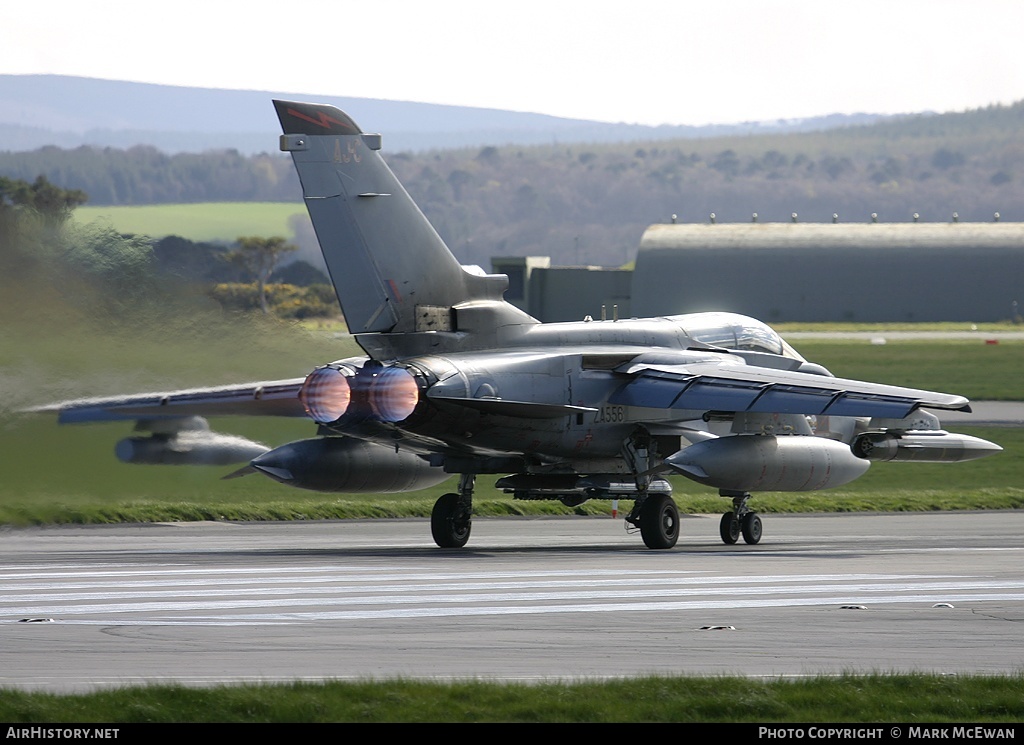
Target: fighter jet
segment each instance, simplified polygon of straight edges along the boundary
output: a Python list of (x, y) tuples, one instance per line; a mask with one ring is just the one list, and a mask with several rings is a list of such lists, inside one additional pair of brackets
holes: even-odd
[[(137, 463), (245, 463), (237, 475), (256, 472), (293, 487), (350, 493), (411, 491), (435, 485), (457, 473), (458, 488), (436, 500), (431, 517), (432, 538), (442, 548), (463, 547), (471, 536), (473, 487), (478, 476), (498, 476), (496, 486), (520, 500), (557, 500), (572, 506), (590, 499), (633, 501), (625, 520), (650, 549), (669, 549), (678, 542), (680, 522), (667, 474), (677, 474), (715, 489), (731, 503), (720, 522), (720, 537), (726, 544), (760, 542), (763, 522), (749, 504), (753, 492), (818, 490), (847, 484), (867, 471), (872, 461), (952, 462), (986, 456), (1002, 448), (979, 438), (943, 431), (933, 410), (970, 410), (964, 397), (839, 378), (801, 356), (765, 323), (736, 314), (712, 312), (643, 319), (542, 323), (504, 300), (507, 277), (464, 270), (385, 163), (380, 134), (364, 133), (348, 115), (329, 105), (274, 101), (283, 130), (279, 146), (294, 159), (308, 210), (347, 323), (365, 355), (321, 364), (304, 377), (217, 388), (93, 399), (55, 405), (61, 423), (133, 419), (143, 433), (121, 441), (115, 450), (122, 461)], [(316, 436), (269, 450), (246, 440), (210, 433), (205, 416), (256, 415), (307, 417), (317, 426)]]

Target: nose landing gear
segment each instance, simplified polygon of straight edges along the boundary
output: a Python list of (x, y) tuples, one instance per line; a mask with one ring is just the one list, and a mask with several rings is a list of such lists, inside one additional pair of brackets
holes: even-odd
[(720, 495), (726, 497), (731, 497), (733, 502), (733, 511), (727, 512), (722, 516), (720, 524), (720, 535), (723, 542), (728, 545), (736, 544), (741, 534), (745, 543), (752, 545), (759, 543), (762, 536), (762, 522), (758, 514), (747, 507), (747, 502), (751, 496), (748, 492), (734, 493), (721, 490)]

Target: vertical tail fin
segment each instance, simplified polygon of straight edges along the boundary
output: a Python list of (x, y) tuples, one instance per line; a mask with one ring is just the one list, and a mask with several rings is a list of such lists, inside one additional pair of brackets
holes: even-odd
[[(508, 281), (504, 276), (477, 276), (464, 270), (380, 156), (381, 135), (363, 133), (347, 114), (329, 105), (273, 101), (284, 132), (280, 149), (291, 153), (302, 185), (304, 198), (350, 331), (355, 334), (368, 332), (397, 333), (427, 330), (422, 323), (445, 325), (458, 305), (486, 300), (505, 305), (502, 296)], [(511, 306), (520, 323), (534, 321)], [(455, 328), (434, 328), (451, 332)]]

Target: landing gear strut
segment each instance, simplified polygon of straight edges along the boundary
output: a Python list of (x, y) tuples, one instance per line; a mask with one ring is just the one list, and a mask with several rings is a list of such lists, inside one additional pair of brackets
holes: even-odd
[(651, 457), (652, 444), (646, 431), (638, 430), (623, 443), (623, 453), (634, 474), (638, 497), (629, 515), (625, 518), (627, 522), (639, 527), (644, 544), (651, 549), (670, 549), (676, 545), (680, 532), (678, 507), (670, 495), (659, 493), (650, 493), (649, 488), (652, 482)]
[(723, 514), (720, 524), (720, 535), (724, 543), (730, 545), (735, 544), (742, 534), (745, 543), (753, 545), (760, 542), (762, 535), (762, 523), (760, 517), (746, 505), (751, 496), (749, 493), (743, 492), (738, 493), (720, 490), (720, 495), (724, 497), (731, 497), (733, 502), (733, 511)]
[(461, 474), (458, 493), (446, 493), (437, 500), (431, 513), (431, 533), (436, 544), (442, 548), (461, 548), (468, 542), (471, 531), (472, 497), (475, 480), (475, 474)]

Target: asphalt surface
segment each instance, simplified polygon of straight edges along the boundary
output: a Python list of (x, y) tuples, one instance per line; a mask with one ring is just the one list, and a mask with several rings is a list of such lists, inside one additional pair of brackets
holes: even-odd
[(1015, 427), (1024, 427), (1024, 402), (976, 401), (970, 401), (972, 412), (940, 411), (933, 412), (940, 418), (943, 427), (953, 429), (958, 426), (969, 425), (978, 426)]
[(224, 524), (205, 523), (0, 529), (0, 687), (61, 692), (169, 681), (193, 685), (240, 682), (404, 677), (544, 681), (659, 674), (731, 674), (772, 677), (865, 672), (1017, 673), (1024, 669), (1024, 512), (764, 516), (764, 539), (758, 546), (724, 546), (718, 538), (718, 516), (683, 516), (681, 543), (670, 551), (651, 551), (618, 520), (591, 518), (477, 519), (467, 548), (444, 551), (433, 546), (426, 520), (400, 520)]

